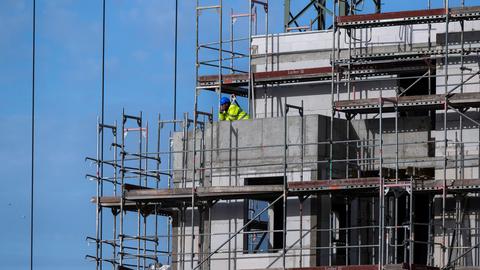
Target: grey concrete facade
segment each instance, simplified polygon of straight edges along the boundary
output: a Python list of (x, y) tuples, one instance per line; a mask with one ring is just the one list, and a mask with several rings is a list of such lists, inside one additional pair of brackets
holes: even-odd
[[(203, 186), (245, 186), (248, 179), (266, 179), (274, 177), (283, 179), (285, 126), (283, 118), (265, 118), (260, 119), (232, 122), (220, 122), (207, 125), (204, 131), (198, 131), (197, 138), (204, 136), (205, 146), (204, 152), (206, 168)], [(287, 118), (287, 135), (289, 147), (287, 153), (287, 182), (307, 181), (325, 178), (327, 174), (327, 161), (329, 153), (326, 143), (329, 136), (330, 118), (318, 115), (309, 115), (304, 117), (292, 116)], [(204, 252), (211, 252), (228, 239), (228, 235), (242, 227), (245, 222), (245, 210), (247, 200), (235, 200), (227, 202), (219, 202), (210, 208), (211, 222), (207, 234), (214, 233), (211, 237), (209, 246)], [(211, 269), (228, 269), (228, 262), (239, 269), (248, 269), (278, 267), (282, 266), (281, 251), (252, 253), (244, 253), (244, 234), (239, 234), (228, 247), (232, 252), (217, 255), (210, 263)], [(316, 265), (317, 257), (315, 250), (302, 250), (300, 255), (300, 238), (303, 246), (316, 246), (317, 237), (315, 233), (305, 233), (300, 237), (299, 204), (297, 199), (289, 199), (287, 206), (287, 220), (288, 228), (291, 232), (287, 233), (287, 246), (292, 250), (288, 252), (287, 267), (298, 267), (301, 256), (303, 266)], [(303, 230), (317, 227), (317, 213), (310, 208), (316, 198), (304, 200), (302, 222)], [(186, 212), (186, 232), (180, 232), (178, 227), (176, 233), (186, 235), (176, 240), (176, 247), (182, 246), (181, 241), (191, 242), (191, 209)], [(178, 151), (183, 148), (182, 133), (177, 133), (173, 142), (174, 149)], [(182, 171), (182, 153), (176, 153), (174, 157), (174, 170)], [(177, 174), (173, 177), (177, 187), (192, 185), (188, 182), (182, 182), (183, 175)], [(336, 140), (345, 140), (345, 134), (342, 128), (338, 128), (334, 131)], [(345, 148), (336, 146), (335, 157), (340, 158), (345, 155)], [(193, 135), (190, 131), (189, 148), (193, 149)], [(336, 166), (335, 170), (339, 176), (342, 172), (342, 166)], [(338, 120), (338, 127), (345, 125), (345, 120)], [(183, 252), (189, 253), (191, 244)], [(305, 147), (301, 149), (302, 135)], [(193, 153), (187, 159), (193, 161)], [(208, 171), (209, 165), (216, 169)], [(196, 224), (195, 229), (198, 234), (199, 228)], [(199, 217), (200, 213), (196, 212), (195, 216)], [(186, 262), (190, 260), (187, 254)], [(269, 216), (273, 215), (270, 210)], [(328, 241), (322, 244), (327, 245)], [(198, 247), (197, 243), (193, 246)]]
[[(381, 118), (376, 114), (355, 115), (349, 120), (346, 115), (332, 111), (332, 102), (341, 100), (394, 97), (409, 86), (399, 77), (381, 77), (376, 80), (363, 79), (353, 83), (341, 82), (333, 95), (331, 81), (292, 84), (259, 86), (255, 89), (254, 119), (246, 121), (207, 123), (203, 131), (197, 131), (195, 143), (191, 130), (186, 140), (181, 133), (175, 134), (173, 142), (174, 182), (177, 187), (191, 187), (192, 183), (185, 179), (196, 179), (201, 186), (244, 186), (251, 179), (283, 179), (285, 163), (287, 167), (286, 177), (289, 182), (378, 176), (382, 172), (385, 178), (394, 179), (397, 168), (401, 178), (466, 179), (479, 178), (479, 126), (451, 111), (447, 113), (447, 133), (444, 127), (444, 112), (431, 110), (425, 112), (407, 111), (397, 115), (398, 124), (395, 129), (395, 113), (385, 113)], [(356, 264), (377, 264), (379, 260), (375, 224), (379, 223), (378, 196), (314, 195), (303, 201), (301, 218), (299, 199), (287, 199), (287, 267)], [(442, 201), (439, 196), (421, 194), (411, 205), (422, 209), (412, 218), (421, 227), (432, 218), (433, 222), (428, 228), (413, 228), (419, 242), (409, 245), (405, 243), (389, 243), (385, 249), (385, 259), (391, 263), (400, 263), (411, 251), (415, 256), (414, 263), (441, 267), (447, 263), (441, 245), (420, 243), (430, 234), (436, 243), (459, 241), (462, 247), (479, 245), (478, 238), (469, 238), (479, 227), (477, 197), (460, 198), (472, 194), (448, 195), (447, 227), (461, 226), (464, 230), (458, 236), (451, 230), (442, 235)], [(305, 33), (271, 35), (266, 39), (260, 36), (253, 39), (254, 65), (256, 72), (331, 66), (333, 36), (330, 30)], [(209, 254), (245, 225), (248, 213), (248, 200), (218, 201), (204, 212), (196, 211), (195, 234), (209, 235), (207, 239), (191, 239), (191, 210), (185, 211), (185, 231), (180, 231), (178, 216), (174, 228), (174, 249), (185, 257), (174, 256), (174, 261), (189, 261), (192, 248), (195, 254)], [(349, 46), (353, 46), (353, 55), (430, 50), (428, 40), (432, 42), (432, 47), (439, 50), (446, 49), (439, 37), (445, 34), (445, 24), (432, 24), (430, 35), (425, 25), (382, 27), (374, 30), (359, 30), (356, 34), (361, 40), (354, 44), (347, 44), (344, 31), (340, 31), (340, 57), (346, 58)], [(207, 265), (211, 269), (260, 269), (282, 267), (281, 250), (273, 250), (273, 233), (269, 231), (269, 250), (260, 250), (256, 253), (245, 251), (245, 230), (224, 246)], [(445, 88), (445, 64), (442, 59), (436, 59), (430, 94), (442, 94), (459, 85), (470, 76), (472, 70), (478, 70), (478, 59), (472, 56), (465, 57), (460, 65), (458, 56), (448, 59), (449, 82)], [(402, 226), (402, 236), (397, 238), (406, 241), (408, 213), (404, 212), (396, 222), (389, 216), (386, 222), (389, 227)], [(289, 113), (286, 128), (284, 124), (285, 103), (299, 106), (303, 101), (305, 117), (295, 116), (295, 111)], [(480, 79), (476, 76), (459, 88), (459, 92), (479, 92)], [(387, 216), (399, 210), (396, 198), (387, 197)], [(479, 265), (478, 254), (473, 252), (462, 259), (465, 265)], [(275, 210), (268, 210), (268, 228), (275, 231)], [(425, 95), (425, 84), (410, 89), (409, 95)], [(411, 196), (404, 193), (399, 198), (409, 212)], [(466, 21), (465, 28), (472, 32), (479, 30), (480, 24)], [(477, 122), (480, 116), (477, 108), (466, 113)], [(195, 163), (204, 164), (203, 171), (194, 173), (190, 170)], [(285, 130), (287, 135), (288, 154), (284, 160)], [(452, 23), (448, 31), (460, 31), (458, 23)], [(455, 217), (460, 208), (465, 212), (460, 221)], [(468, 46), (479, 47), (479, 40), (474, 39)], [(458, 41), (452, 41), (450, 49), (459, 47)], [(208, 214), (211, 220), (207, 225), (202, 218)], [(197, 154), (183, 152), (195, 147)], [(392, 237), (392, 229), (387, 229), (386, 237)], [(462, 254), (462, 249), (452, 251), (456, 256)], [(346, 226), (356, 228), (345, 234)], [(265, 66), (265, 50), (270, 55)], [(330, 161), (330, 145), (334, 161)], [(178, 264), (173, 264), (175, 269), (182, 269)], [(193, 260), (203, 260), (201, 255)], [(445, 133), (447, 138), (445, 155)]]

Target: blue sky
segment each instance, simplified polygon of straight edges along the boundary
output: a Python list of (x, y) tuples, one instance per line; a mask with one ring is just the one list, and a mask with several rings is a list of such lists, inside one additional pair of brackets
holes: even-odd
[[(37, 82), (36, 136), (35, 269), (92, 269), (93, 264), (84, 259), (85, 254), (94, 254), (94, 246), (88, 246), (85, 237), (94, 235), (95, 223), (95, 210), (89, 199), (95, 192), (95, 184), (85, 179), (84, 175), (95, 170), (84, 158), (95, 155), (95, 125), (100, 106), (101, 72), (101, 0), (37, 0)], [(0, 200), (0, 259), (3, 269), (27, 269), (29, 254), (30, 116), (31, 96), (31, 0), (0, 0), (0, 173), (1, 177)], [(106, 124), (118, 120), (123, 107), (128, 113), (136, 114), (141, 110), (152, 124), (160, 112), (163, 118), (172, 118), (174, 0), (107, 0), (106, 105)], [(195, 0), (182, 0), (179, 7), (178, 112), (192, 111), (195, 69)], [(270, 0), (270, 32), (279, 32), (282, 28), (282, 0)], [(207, 37), (214, 38), (216, 34), (214, 17), (209, 17), (201, 26)], [(386, 1), (385, 10), (406, 9), (404, 1)], [(243, 12), (247, 9), (246, 1), (223, 1)], [(214, 106), (212, 94), (201, 100), (205, 110)], [(413, 8), (426, 7), (426, 1), (416, 1)], [(468, 5), (479, 5), (479, 1), (465, 0)], [(442, 0), (433, 1), (435, 7), (440, 7)], [(451, 1), (452, 6), (458, 5), (458, 1)]]

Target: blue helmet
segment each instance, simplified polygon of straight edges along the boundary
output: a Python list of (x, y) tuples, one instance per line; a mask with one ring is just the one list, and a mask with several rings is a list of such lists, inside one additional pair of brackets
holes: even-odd
[(230, 99), (227, 97), (222, 97), (220, 101), (220, 105), (222, 105), (230, 103)]

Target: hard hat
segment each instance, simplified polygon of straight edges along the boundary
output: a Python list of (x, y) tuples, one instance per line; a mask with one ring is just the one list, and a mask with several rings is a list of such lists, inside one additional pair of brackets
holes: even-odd
[(222, 97), (220, 101), (220, 105), (222, 105), (230, 103), (230, 99), (227, 97)]

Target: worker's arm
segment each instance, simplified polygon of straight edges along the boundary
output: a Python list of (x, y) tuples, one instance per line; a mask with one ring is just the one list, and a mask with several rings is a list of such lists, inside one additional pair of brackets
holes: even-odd
[(225, 113), (220, 112), (218, 116), (219, 120), (220, 121), (224, 121), (225, 119)]
[(234, 120), (236, 120), (238, 116), (241, 111), (240, 107), (234, 104), (231, 104), (228, 109), (228, 114), (233, 117), (236, 119)]
[(241, 109), (238, 105), (233, 104), (229, 106), (228, 114), (234, 117), (233, 121), (234, 120), (245, 120), (249, 119), (249, 117), (247, 113)]
[(244, 111), (243, 110), (239, 113), (238, 120), (249, 120), (250, 118), (248, 114)]

